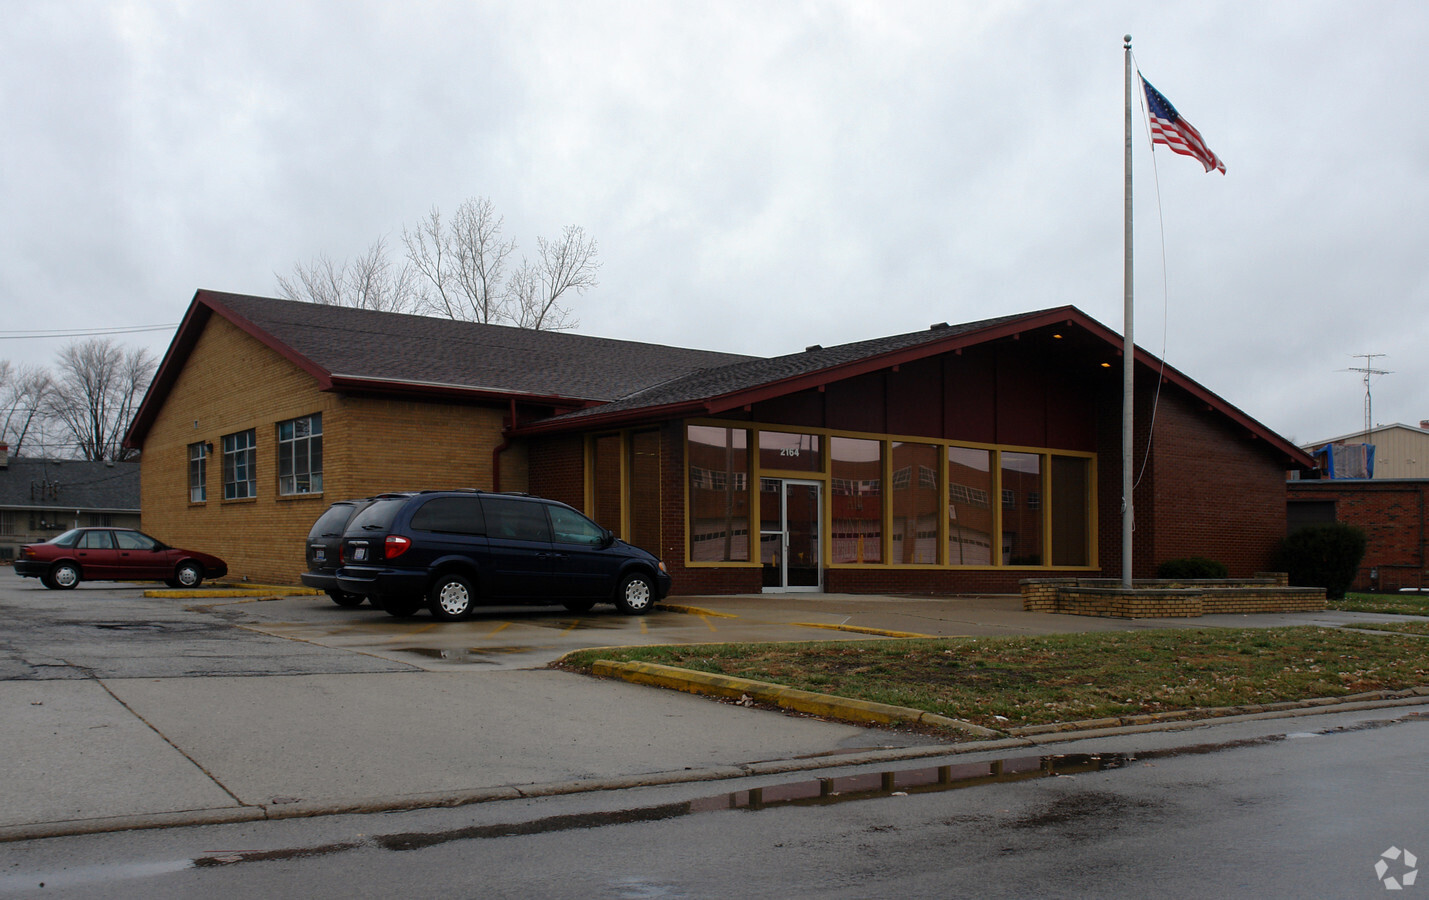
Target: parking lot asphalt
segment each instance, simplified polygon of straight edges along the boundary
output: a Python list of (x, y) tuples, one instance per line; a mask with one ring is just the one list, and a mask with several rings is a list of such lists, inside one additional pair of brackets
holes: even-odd
[(1333, 613), (1136, 621), (1025, 613), (1013, 597), (920, 598), (798, 594), (676, 598), (646, 617), (623, 617), (604, 606), (582, 616), (548, 608), (491, 608), (462, 623), (439, 623), (424, 615), (400, 620), (365, 607), (342, 609), (321, 596), (176, 599), (149, 595), (143, 586), (88, 584), (69, 592), (50, 591), (0, 568), (0, 761), (0, 841), (143, 827), (411, 808), (738, 776), (876, 759), (948, 753), (959, 748), (920, 734), (790, 715), (546, 667), (570, 650), (599, 646), (763, 640), (877, 639), (886, 635), (1001, 635), (1220, 625), (1340, 624), (1373, 616)]

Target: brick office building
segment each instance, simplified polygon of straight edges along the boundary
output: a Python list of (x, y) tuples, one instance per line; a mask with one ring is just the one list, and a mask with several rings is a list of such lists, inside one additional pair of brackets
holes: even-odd
[[(142, 455), (145, 525), (226, 557), (234, 574), (293, 582), (302, 567), (302, 536), (329, 501), (395, 489), (467, 487), (528, 491), (570, 503), (668, 562), (678, 593), (778, 590), (974, 592), (1015, 590), (1019, 579), (1058, 572), (1120, 573), (1120, 337), (1072, 306), (795, 353), (769, 359), (199, 291), (184, 318), (127, 438)], [(1284, 471), (1313, 465), (1308, 455), (1188, 378), (1138, 350), (1138, 446), (1144, 448), (1154, 402), (1156, 430), (1137, 490), (1136, 575), (1150, 576), (1161, 559), (1200, 554), (1221, 559), (1239, 577), (1263, 568), (1286, 525)]]
[(1289, 531), (1307, 525), (1340, 522), (1361, 528), (1366, 534), (1366, 551), (1351, 590), (1376, 590), (1397, 591), (1403, 588), (1429, 588), (1429, 533), (1425, 507), (1429, 502), (1429, 479), (1415, 478), (1383, 479), (1357, 479), (1293, 480), (1287, 483)]

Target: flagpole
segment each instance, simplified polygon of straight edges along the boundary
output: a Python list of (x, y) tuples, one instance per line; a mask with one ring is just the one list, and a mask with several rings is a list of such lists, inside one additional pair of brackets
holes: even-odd
[(1132, 587), (1133, 485), (1133, 422), (1134, 388), (1132, 187), (1132, 89), (1131, 38), (1129, 34), (1124, 36), (1125, 79), (1124, 180), (1124, 308), (1122, 450), (1122, 585), (1127, 588)]

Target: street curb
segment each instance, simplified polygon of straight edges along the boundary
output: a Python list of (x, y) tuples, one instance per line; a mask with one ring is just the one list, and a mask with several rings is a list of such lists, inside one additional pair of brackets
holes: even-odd
[(1144, 714), (1009, 728), (1005, 730), (1008, 735), (1032, 738), (1053, 733), (1069, 731), (1096, 731), (1119, 728), (1170, 728), (1181, 722), (1198, 722), (1208, 718), (1222, 719), (1250, 715), (1273, 717), (1279, 713), (1300, 714), (1320, 707), (1355, 708), (1357, 704), (1369, 702), (1393, 703), (1397, 701), (1416, 702), (1416, 698), (1429, 697), (1429, 685), (1392, 691), (1384, 690), (1349, 695), (1241, 706), (1170, 711), (1164, 713)]
[(919, 710), (887, 704), (856, 700), (790, 688), (782, 685), (695, 671), (652, 663), (597, 660), (592, 664), (591, 673), (600, 676), (617, 677), (630, 682), (675, 689), (687, 692), (769, 704), (803, 713), (865, 723), (882, 724), (928, 725), (957, 730), (978, 737), (1000, 737), (1000, 733), (977, 725)]
[(636, 683), (725, 698), (765, 703), (798, 712), (856, 722), (878, 724), (919, 724), (951, 728), (979, 738), (1004, 738), (1036, 743), (1068, 740), (1067, 734), (1094, 736), (1158, 730), (1177, 730), (1197, 726), (1209, 720), (1225, 721), (1287, 717), (1323, 711), (1350, 711), (1381, 706), (1412, 705), (1429, 696), (1429, 686), (1245, 706), (1185, 710), (1007, 728), (1000, 731), (912, 708), (856, 700), (790, 688), (785, 686), (651, 663), (595, 660), (590, 673)]

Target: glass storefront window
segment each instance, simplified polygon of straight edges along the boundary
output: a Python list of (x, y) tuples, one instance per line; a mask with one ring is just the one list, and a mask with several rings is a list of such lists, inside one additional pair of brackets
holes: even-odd
[(947, 448), (948, 464), (948, 541), (947, 564), (952, 565), (993, 565), (993, 545), (994, 511), (991, 504), (993, 486), (990, 450), (951, 446)]
[(747, 429), (692, 425), (687, 427), (687, 466), (689, 478), (690, 561), (695, 562), (750, 562), (749, 522), (750, 518), (750, 458)]
[(821, 439), (820, 435), (763, 431), (759, 432), (759, 453), (761, 470), (785, 470), (803, 472), (822, 472)]
[(882, 442), (874, 440), (832, 437), (830, 441), (830, 498), (832, 510), (831, 563), (882, 563), (883, 514)]
[(1039, 566), (1044, 564), (1042, 540), (1043, 509), (1042, 498), (1042, 455), (1020, 452), (1004, 452), (1000, 454), (1001, 464), (1002, 518), (1002, 559), (1004, 565), (1021, 566)]
[(892, 501), (891, 544), (891, 563), (930, 565), (937, 563), (939, 497), (939, 465), (940, 447), (936, 445), (893, 441), (890, 452)]

